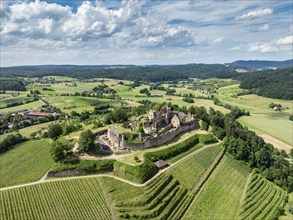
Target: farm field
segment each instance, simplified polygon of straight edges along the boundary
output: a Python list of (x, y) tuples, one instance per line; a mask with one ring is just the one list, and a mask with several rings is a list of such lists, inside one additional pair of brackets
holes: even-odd
[[(280, 140), (292, 146), (293, 146), (293, 135), (291, 131), (293, 130), (293, 123), (289, 119), (289, 117), (292, 113), (292, 101), (288, 100), (273, 99), (260, 96), (252, 94), (248, 95), (240, 96), (236, 98), (232, 96), (237, 94), (240, 90), (238, 84), (229, 86), (218, 89), (219, 94), (217, 96), (222, 102), (250, 111), (251, 116), (244, 116), (237, 120), (245, 126), (253, 130), (259, 134), (267, 134)], [(269, 103), (275, 103), (280, 104), (286, 109), (281, 112), (277, 112), (269, 108)]]
[(250, 180), (246, 193), (245, 198), (241, 206), (240, 219), (273, 219), (279, 207), (281, 208), (285, 201), (285, 197), (286, 195), (285, 191), (269, 181), (257, 174), (253, 174)]
[(43, 123), (35, 125), (34, 125), (20, 129), (19, 128), (18, 132), (7, 133), (0, 135), (0, 141), (1, 141), (10, 134), (13, 134), (20, 133), (21, 135), (26, 137), (29, 138), (31, 133), (36, 132), (43, 129), (47, 129), (48, 125), (52, 123), (56, 123), (53, 121), (49, 122)]
[(0, 155), (0, 187), (15, 185), (24, 183), (31, 182), (38, 180), (48, 171), (53, 163), (53, 161), (49, 152), (50, 147), (49, 145), (51, 140), (47, 139), (40, 140), (28, 141), (20, 144), (5, 153)]
[(14, 111), (26, 109), (31, 110), (37, 109), (43, 105), (45, 104), (41, 101), (39, 100), (37, 101), (36, 101), (29, 103), (13, 107), (6, 108), (0, 109), (0, 112), (5, 112), (5, 113), (9, 112), (13, 112)]
[(249, 173), (245, 170), (235, 161), (229, 157), (225, 156), (220, 163), (211, 176), (206, 184), (199, 193), (183, 219), (237, 219), (239, 210), (240, 210), (241, 198)]
[(115, 208), (115, 212), (118, 219), (167, 219), (180, 219), (180, 218), (191, 201), (192, 197), (184, 187), (180, 185), (178, 181), (173, 176), (162, 174), (144, 187), (131, 187), (129, 184), (121, 183), (117, 180), (111, 180), (108, 178), (102, 178), (102, 184), (106, 189)]
[(4, 220), (15, 219), (111, 219), (110, 208), (102, 189), (99, 184), (99, 178), (90, 178), (88, 179), (84, 179), (68, 180), (46, 183), (3, 191), (1, 191), (1, 208), (2, 210), (0, 218)]
[(220, 150), (221, 149), (217, 146), (211, 146), (198, 150), (198, 152), (193, 155), (170, 169), (168, 173), (172, 174), (175, 178), (179, 180), (180, 184), (181, 184), (186, 187), (190, 190), (192, 190), (196, 183), (203, 174), (204, 172), (211, 164)]

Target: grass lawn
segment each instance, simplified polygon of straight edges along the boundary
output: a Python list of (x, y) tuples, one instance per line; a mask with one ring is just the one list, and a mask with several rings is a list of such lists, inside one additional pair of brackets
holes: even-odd
[(96, 219), (112, 219), (109, 204), (103, 193), (103, 189), (100, 187), (98, 178), (91, 178), (87, 179), (80, 179), (59, 181), (46, 183), (30, 186), (2, 191), (1, 194), (1, 211), (0, 218), (4, 220), (15, 219)]
[(249, 173), (245, 170), (232, 159), (228, 157), (224, 157), (218, 168), (214, 172), (211, 176), (206, 184), (186, 214), (184, 219), (237, 219), (240, 206), (240, 202), (244, 187), (246, 183)]
[(191, 190), (192, 190), (195, 184), (199, 179), (204, 172), (209, 166), (212, 162), (220, 150), (221, 149), (217, 146), (212, 146), (198, 150), (198, 152), (193, 155), (170, 169), (168, 172), (174, 176), (175, 178), (179, 180), (180, 184), (181, 184)]
[(39, 101), (35, 101), (30, 103), (17, 106), (8, 108), (0, 109), (0, 112), (5, 112), (5, 113), (14, 111), (26, 109), (31, 110), (40, 108), (40, 107), (45, 104), (42, 101), (38, 100)]
[(30, 182), (39, 180), (50, 168), (53, 163), (53, 161), (49, 152), (50, 148), (50, 139), (39, 140), (29, 141), (22, 143), (18, 145), (14, 148), (5, 153), (0, 155), (0, 177), (1, 175), (0, 183), (0, 187), (9, 186)]

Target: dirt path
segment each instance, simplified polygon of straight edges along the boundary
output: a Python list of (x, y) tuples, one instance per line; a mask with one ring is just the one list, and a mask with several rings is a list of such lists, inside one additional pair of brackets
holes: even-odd
[(248, 177), (244, 188), (243, 191), (241, 198), (240, 202), (241, 201), (242, 202), (245, 198), (246, 193), (248, 186), (250, 182), (251, 176), (252, 178), (252, 172), (251, 174), (250, 172)]
[(217, 143), (213, 144), (207, 145), (191, 153), (192, 154), (187, 155), (164, 169), (159, 171), (157, 174), (147, 181), (142, 184), (134, 183), (132, 182), (116, 176), (108, 174), (100, 174), (81, 176), (68, 177), (49, 179), (45, 179), (46, 175), (45, 176), (41, 178), (41, 180), (34, 182), (23, 184), (12, 186), (1, 188), (0, 187), (0, 191), (2, 191), (17, 188), (34, 185), (50, 182), (62, 181), (69, 180), (86, 178), (103, 177), (108, 177), (116, 179), (129, 184), (137, 187), (141, 187), (145, 186), (154, 179), (158, 176), (165, 172), (174, 166), (186, 159), (194, 154), (199, 152), (208, 147), (213, 146), (220, 144), (221, 143)]
[(262, 137), (264, 140), (266, 142), (271, 144), (275, 147), (279, 149), (284, 150), (288, 153), (290, 153), (290, 149), (292, 149), (293, 148), (292, 146), (277, 139), (267, 134), (259, 134), (258, 136)]

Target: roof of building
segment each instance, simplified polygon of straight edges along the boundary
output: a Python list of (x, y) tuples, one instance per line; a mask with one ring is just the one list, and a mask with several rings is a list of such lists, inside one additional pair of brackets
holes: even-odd
[(121, 133), (115, 129), (111, 127), (108, 129), (112, 130), (110, 131), (116, 134), (116, 135), (120, 135)]
[(51, 113), (41, 112), (31, 112), (27, 115), (32, 116), (38, 116), (42, 117), (51, 115)]
[(167, 166), (168, 165), (166, 161), (162, 160), (159, 160), (154, 163), (157, 168), (163, 168)]

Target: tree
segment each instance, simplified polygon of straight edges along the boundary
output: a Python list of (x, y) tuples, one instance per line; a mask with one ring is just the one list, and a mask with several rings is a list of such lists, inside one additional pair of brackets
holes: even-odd
[(50, 126), (49, 124), (48, 131), (48, 135), (51, 139), (55, 140), (58, 139), (58, 138), (61, 134), (62, 136), (63, 130), (60, 124), (51, 124)]
[(68, 154), (68, 153), (72, 147), (72, 143), (71, 143), (64, 138), (59, 138), (61, 139), (56, 140), (51, 143), (51, 147), (50, 152), (54, 161), (57, 162), (65, 158)]
[(95, 136), (92, 131), (88, 129), (89, 130), (86, 130), (82, 132), (81, 133), (78, 141), (79, 147), (80, 150), (86, 152), (93, 150), (95, 147), (95, 142), (94, 144), (95, 138)]

